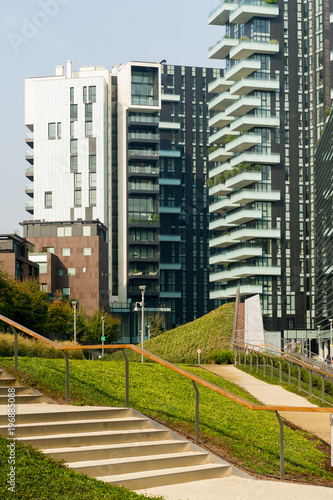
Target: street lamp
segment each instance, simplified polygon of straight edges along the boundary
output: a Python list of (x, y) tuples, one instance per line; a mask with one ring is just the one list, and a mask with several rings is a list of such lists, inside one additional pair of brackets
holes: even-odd
[(76, 343), (76, 309), (77, 301), (72, 301), (72, 303), (74, 306), (74, 343)]
[[(141, 302), (136, 302), (134, 309), (134, 312), (138, 312), (138, 306), (139, 304), (142, 308), (141, 327), (141, 345), (143, 350), (144, 338), (144, 297), (146, 286), (147, 285), (142, 285), (138, 287), (141, 290), (142, 298)], [(141, 361), (143, 364), (143, 353), (141, 356)]]
[(330, 325), (330, 350), (329, 350), (331, 359), (332, 361), (333, 352), (333, 348), (332, 331), (332, 325), (333, 319), (329, 319)]
[(104, 334), (104, 323), (105, 317), (103, 317), (105, 316), (101, 317), (102, 323), (102, 346), (103, 344), (102, 351), (102, 356), (104, 356), (104, 343), (105, 339)]

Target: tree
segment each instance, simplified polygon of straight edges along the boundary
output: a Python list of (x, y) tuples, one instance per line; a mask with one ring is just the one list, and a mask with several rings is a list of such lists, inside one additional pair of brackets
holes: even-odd
[(55, 300), (48, 306), (47, 319), (47, 329), (48, 333), (52, 333), (53, 337), (55, 337), (60, 340), (67, 340), (73, 338), (73, 312), (69, 302), (60, 300)]
[(150, 323), (150, 338), (155, 337), (159, 335), (164, 332), (163, 323), (164, 319), (164, 315), (160, 317), (159, 311), (154, 319), (152, 316), (149, 316), (148, 319)]
[(119, 326), (121, 323), (121, 319), (105, 312), (104, 309), (102, 311), (96, 310), (93, 315), (89, 320), (86, 330), (82, 337), (82, 340), (96, 343), (101, 344), (102, 328), (102, 317), (104, 317), (104, 329), (105, 343), (111, 344), (118, 340), (120, 333)]

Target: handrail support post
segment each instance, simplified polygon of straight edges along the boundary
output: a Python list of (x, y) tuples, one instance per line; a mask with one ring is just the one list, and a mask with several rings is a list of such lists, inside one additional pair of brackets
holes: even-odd
[(69, 404), (69, 360), (67, 356), (63, 350), (61, 350), (63, 356), (65, 360), (66, 366), (66, 404)]
[(279, 423), (280, 429), (280, 480), (283, 481), (284, 479), (284, 431), (283, 422), (278, 412), (276, 410), (275, 412)]
[(129, 363), (128, 358), (125, 352), (124, 353), (124, 349), (121, 349), (125, 362), (125, 405), (128, 409), (129, 405)]
[(196, 384), (194, 380), (192, 380), (192, 381), (196, 396), (196, 407), (195, 411), (196, 417), (195, 416), (196, 421), (195, 428), (195, 444), (198, 445), (199, 445), (199, 391)]
[(17, 373), (18, 369), (18, 337), (16, 329), (12, 326), (11, 326), (13, 334), (14, 334), (14, 372)]

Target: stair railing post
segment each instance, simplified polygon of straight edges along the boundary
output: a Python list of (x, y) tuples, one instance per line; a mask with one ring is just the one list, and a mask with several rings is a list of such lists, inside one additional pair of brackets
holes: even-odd
[(280, 429), (280, 480), (283, 481), (284, 479), (284, 432), (283, 423), (279, 414), (276, 410), (275, 412), (279, 423)]
[(259, 355), (260, 354), (256, 353), (256, 373), (258, 373), (259, 369)]
[(271, 379), (273, 379), (274, 373), (274, 367), (273, 360), (271, 357)]
[(192, 381), (196, 396), (196, 407), (195, 412), (196, 416), (195, 433), (195, 444), (198, 445), (199, 445), (199, 392), (197, 387), (194, 381), (192, 379)]
[(265, 378), (266, 374), (266, 358), (264, 354), (263, 356), (263, 375)]
[(129, 365), (128, 358), (123, 349), (122, 348), (122, 352), (125, 362), (125, 405), (128, 409), (129, 405)]
[(246, 366), (246, 359), (247, 355), (247, 351), (245, 348), (244, 353), (244, 369)]
[(301, 388), (301, 370), (299, 366), (298, 367), (298, 389), (300, 392)]
[(69, 360), (67, 356), (63, 350), (61, 350), (63, 356), (65, 360), (66, 366), (66, 403), (69, 404)]
[(14, 334), (14, 372), (17, 373), (18, 369), (18, 338), (16, 329), (12, 326), (11, 326), (13, 334)]
[(250, 356), (250, 372), (252, 372), (252, 351), (251, 349)]
[(322, 403), (326, 402), (325, 401), (325, 380), (324, 375), (321, 376), (322, 382)]
[(291, 366), (288, 360), (288, 383), (290, 386), (291, 382)]
[(312, 371), (313, 370), (309, 369), (309, 396), (312, 397)]
[(279, 382), (281, 385), (282, 381), (282, 364), (280, 358), (279, 360)]

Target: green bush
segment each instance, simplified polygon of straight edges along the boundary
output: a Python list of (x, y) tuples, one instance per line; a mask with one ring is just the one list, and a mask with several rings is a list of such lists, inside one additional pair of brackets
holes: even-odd
[[(61, 351), (40, 341), (18, 334), (18, 356), (23, 357), (37, 357), (53, 359), (58, 358), (63, 358)], [(0, 336), (0, 357), (10, 357), (14, 356), (14, 334), (2, 333)], [(71, 359), (83, 359), (84, 355), (82, 350), (67, 350), (66, 355)], [(75, 344), (69, 341), (56, 342), (62, 346), (67, 347)]]
[(229, 350), (218, 350), (210, 353), (207, 357), (205, 361), (212, 364), (216, 363), (217, 364), (233, 364), (234, 362), (234, 352)]

